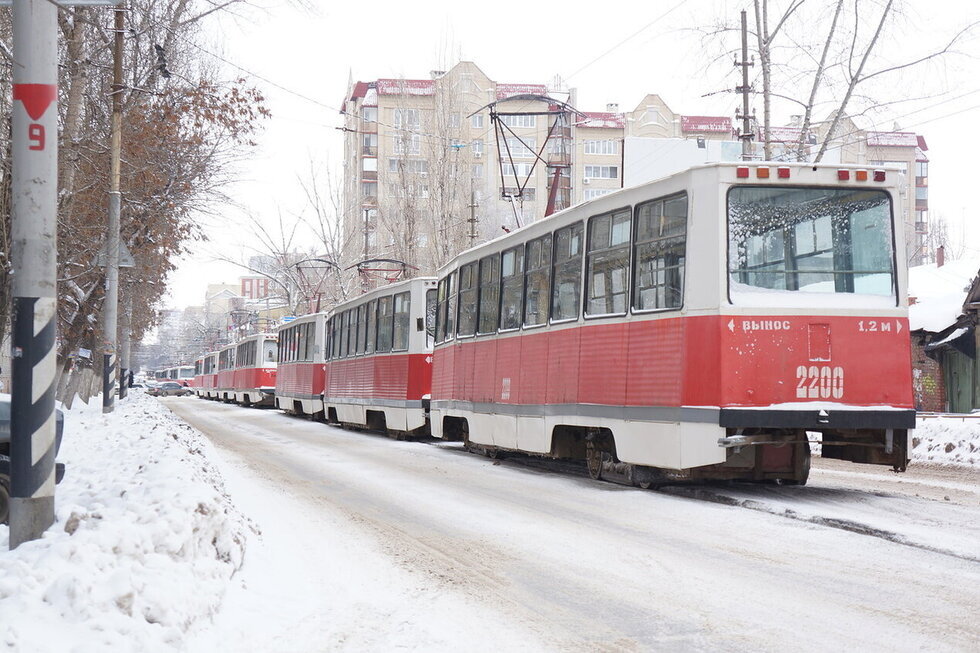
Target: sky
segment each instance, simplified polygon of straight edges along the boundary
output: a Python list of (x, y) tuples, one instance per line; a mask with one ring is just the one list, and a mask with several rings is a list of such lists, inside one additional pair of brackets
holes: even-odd
[[(273, 230), (304, 212), (305, 197), (300, 182), (313, 166), (338, 176), (342, 152), (340, 107), (350, 78), (367, 81), (385, 77), (426, 78), (431, 70), (444, 70), (461, 60), (474, 61), (490, 78), (500, 82), (550, 83), (558, 75), (578, 92), (577, 109), (602, 112), (608, 103), (618, 103), (622, 110), (633, 109), (647, 93), (658, 93), (675, 112), (697, 115), (733, 115), (738, 98), (723, 91), (737, 85), (736, 71), (723, 51), (738, 48), (737, 34), (705, 42), (704, 31), (723, 20), (737, 21), (739, 10), (752, 4), (746, 0), (691, 0), (656, 3), (620, 2), (615, 7), (592, 3), (585, 9), (529, 2), (466, 3), (438, 0), (409, 3), (378, 0), (368, 5), (310, 0), (256, 0), (260, 6), (235, 17), (223, 16), (207, 26), (206, 54), (229, 77), (245, 75), (263, 92), (272, 115), (259, 137), (259, 146), (239, 161), (230, 193), (239, 203), (204, 221), (208, 242), (195, 243), (170, 277), (169, 306), (202, 305), (207, 283), (236, 282), (245, 269), (217, 259), (244, 261), (257, 251), (252, 219)], [(974, 254), (980, 252), (980, 217), (972, 207), (973, 160), (980, 144), (980, 36), (970, 36), (949, 57), (888, 78), (866, 90), (892, 98), (930, 96), (919, 101), (894, 104), (861, 122), (863, 128), (889, 130), (895, 126), (924, 135), (929, 146), (931, 215), (944, 215)], [(905, 11), (879, 47), (897, 62), (929, 49), (980, 17), (978, 2), (905, 0)], [(791, 107), (778, 111), (775, 124), (788, 120)], [(715, 54), (721, 63), (707, 64)]]

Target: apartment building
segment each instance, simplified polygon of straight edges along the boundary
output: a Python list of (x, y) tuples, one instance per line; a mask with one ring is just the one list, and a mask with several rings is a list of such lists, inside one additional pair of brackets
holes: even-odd
[[(344, 198), (345, 266), (363, 258), (394, 257), (429, 273), (463, 249), (545, 216), (552, 185), (558, 183), (553, 196), (557, 210), (705, 161), (738, 160), (742, 154), (731, 117), (677, 114), (657, 94), (648, 94), (631, 110), (623, 111), (613, 103), (600, 112), (578, 111), (575, 91), (529, 83), (506, 83), (493, 81), (474, 63), (462, 61), (448, 71), (433, 71), (427, 79), (381, 79), (349, 83), (342, 109), (345, 119)], [(864, 132), (847, 119), (838, 122), (836, 143), (823, 160), (874, 165), (899, 162), (908, 167), (907, 225), (910, 260), (914, 263), (927, 256), (927, 162), (923, 137), (905, 132)], [(792, 126), (772, 129), (773, 158), (795, 158), (800, 129)], [(803, 140), (809, 157), (821, 126)], [(488, 106), (493, 102), (503, 127), (495, 129)]]
[[(605, 112), (574, 112), (575, 92), (533, 83), (508, 83), (493, 81), (473, 62), (461, 62), (448, 71), (433, 71), (428, 79), (383, 79), (350, 83), (342, 109), (345, 119), (344, 195), (345, 251), (350, 261), (392, 255), (428, 272), (464, 248), (545, 216), (552, 185), (557, 181), (553, 202), (558, 210), (615, 190), (623, 186), (623, 140), (625, 136), (716, 139), (731, 138), (731, 120), (726, 117), (684, 116), (675, 113), (657, 95), (648, 95), (633, 111), (621, 113), (616, 105), (608, 105)], [(495, 102), (502, 126), (495, 129), (488, 106)]]

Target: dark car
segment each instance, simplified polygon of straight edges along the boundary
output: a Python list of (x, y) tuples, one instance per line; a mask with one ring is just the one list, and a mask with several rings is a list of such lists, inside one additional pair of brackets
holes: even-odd
[(148, 390), (148, 394), (159, 397), (172, 396), (181, 396), (191, 393), (190, 389), (174, 381), (168, 381), (160, 384), (156, 387)]
[[(6, 524), (9, 516), (10, 469), (10, 422), (11, 408), (10, 395), (0, 395), (0, 524)], [(64, 414), (60, 409), (56, 409), (56, 435), (55, 448), (56, 456), (60, 448), (64, 425)], [(56, 483), (60, 483), (64, 475), (65, 469), (63, 463), (56, 463)]]

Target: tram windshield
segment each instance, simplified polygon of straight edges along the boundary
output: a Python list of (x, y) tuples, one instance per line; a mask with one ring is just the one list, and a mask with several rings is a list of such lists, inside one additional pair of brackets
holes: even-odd
[(739, 303), (739, 297), (750, 293), (755, 301), (762, 293), (784, 295), (786, 291), (797, 293), (828, 293), (858, 295), (875, 295), (893, 300), (896, 295), (890, 196), (881, 190), (742, 186), (732, 188), (728, 193), (729, 255), (728, 267), (732, 302)]

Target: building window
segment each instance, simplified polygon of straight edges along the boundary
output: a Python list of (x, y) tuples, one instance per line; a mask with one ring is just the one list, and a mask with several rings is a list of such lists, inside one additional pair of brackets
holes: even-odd
[(651, 123), (656, 124), (661, 124), (662, 122), (660, 111), (656, 107), (648, 106), (645, 113), (644, 119), (644, 123), (647, 124)]
[(507, 178), (511, 178), (515, 176), (522, 181), (528, 178), (531, 173), (533, 166), (533, 164), (529, 162), (517, 162), (515, 163), (506, 163), (502, 164), (503, 175)]
[(536, 128), (536, 116), (532, 115), (500, 115), (499, 118), (506, 126), (513, 128)]
[(373, 157), (366, 157), (362, 159), (362, 170), (365, 172), (377, 172), (378, 168), (377, 163), (377, 158)]
[(523, 191), (515, 187), (501, 187), (501, 199), (506, 199), (510, 196), (527, 201), (534, 201), (536, 197), (535, 187), (527, 187), (523, 189)]
[(615, 191), (611, 189), (586, 189), (584, 192), (584, 199), (587, 201), (592, 200), (597, 198), (608, 194)]
[(450, 128), (459, 128), (460, 124), (460, 114), (457, 112), (451, 112), (449, 115), (449, 124)]
[(613, 155), (617, 154), (616, 141), (612, 140), (585, 140), (584, 154), (607, 155)]
[(471, 145), (473, 153), (482, 155), (484, 151), (484, 140), (474, 140)]
[(399, 135), (393, 135), (393, 145), (395, 154), (402, 155), (420, 155), (420, 150), (421, 138), (419, 134), (410, 134), (407, 133)]
[(428, 161), (424, 159), (411, 159), (389, 158), (389, 172), (403, 172), (407, 174), (427, 174), (428, 170)]
[(362, 134), (362, 155), (377, 156), (378, 135), (376, 134)]
[(361, 183), (362, 197), (367, 198), (377, 198), (377, 181), (364, 181)]
[(917, 186), (915, 195), (917, 201), (924, 201), (928, 200), (928, 186)]
[(420, 125), (420, 111), (417, 109), (393, 109), (393, 123), (396, 128), (417, 129)]
[(362, 118), (364, 122), (371, 123), (376, 123), (378, 116), (378, 111), (377, 107), (362, 107)]
[(472, 178), (477, 179), (482, 179), (484, 176), (484, 168), (482, 163), (477, 164), (472, 164), (471, 169), (471, 174)]
[(480, 129), (484, 128), (484, 115), (479, 113), (471, 116), (471, 125), (473, 128)]
[(507, 154), (514, 158), (535, 158), (536, 154), (536, 139), (532, 138), (528, 138), (520, 139), (516, 137), (506, 137), (506, 147), (501, 152), (502, 157)]
[(618, 166), (587, 165), (583, 167), (585, 171), (584, 176), (588, 179), (618, 179)]

